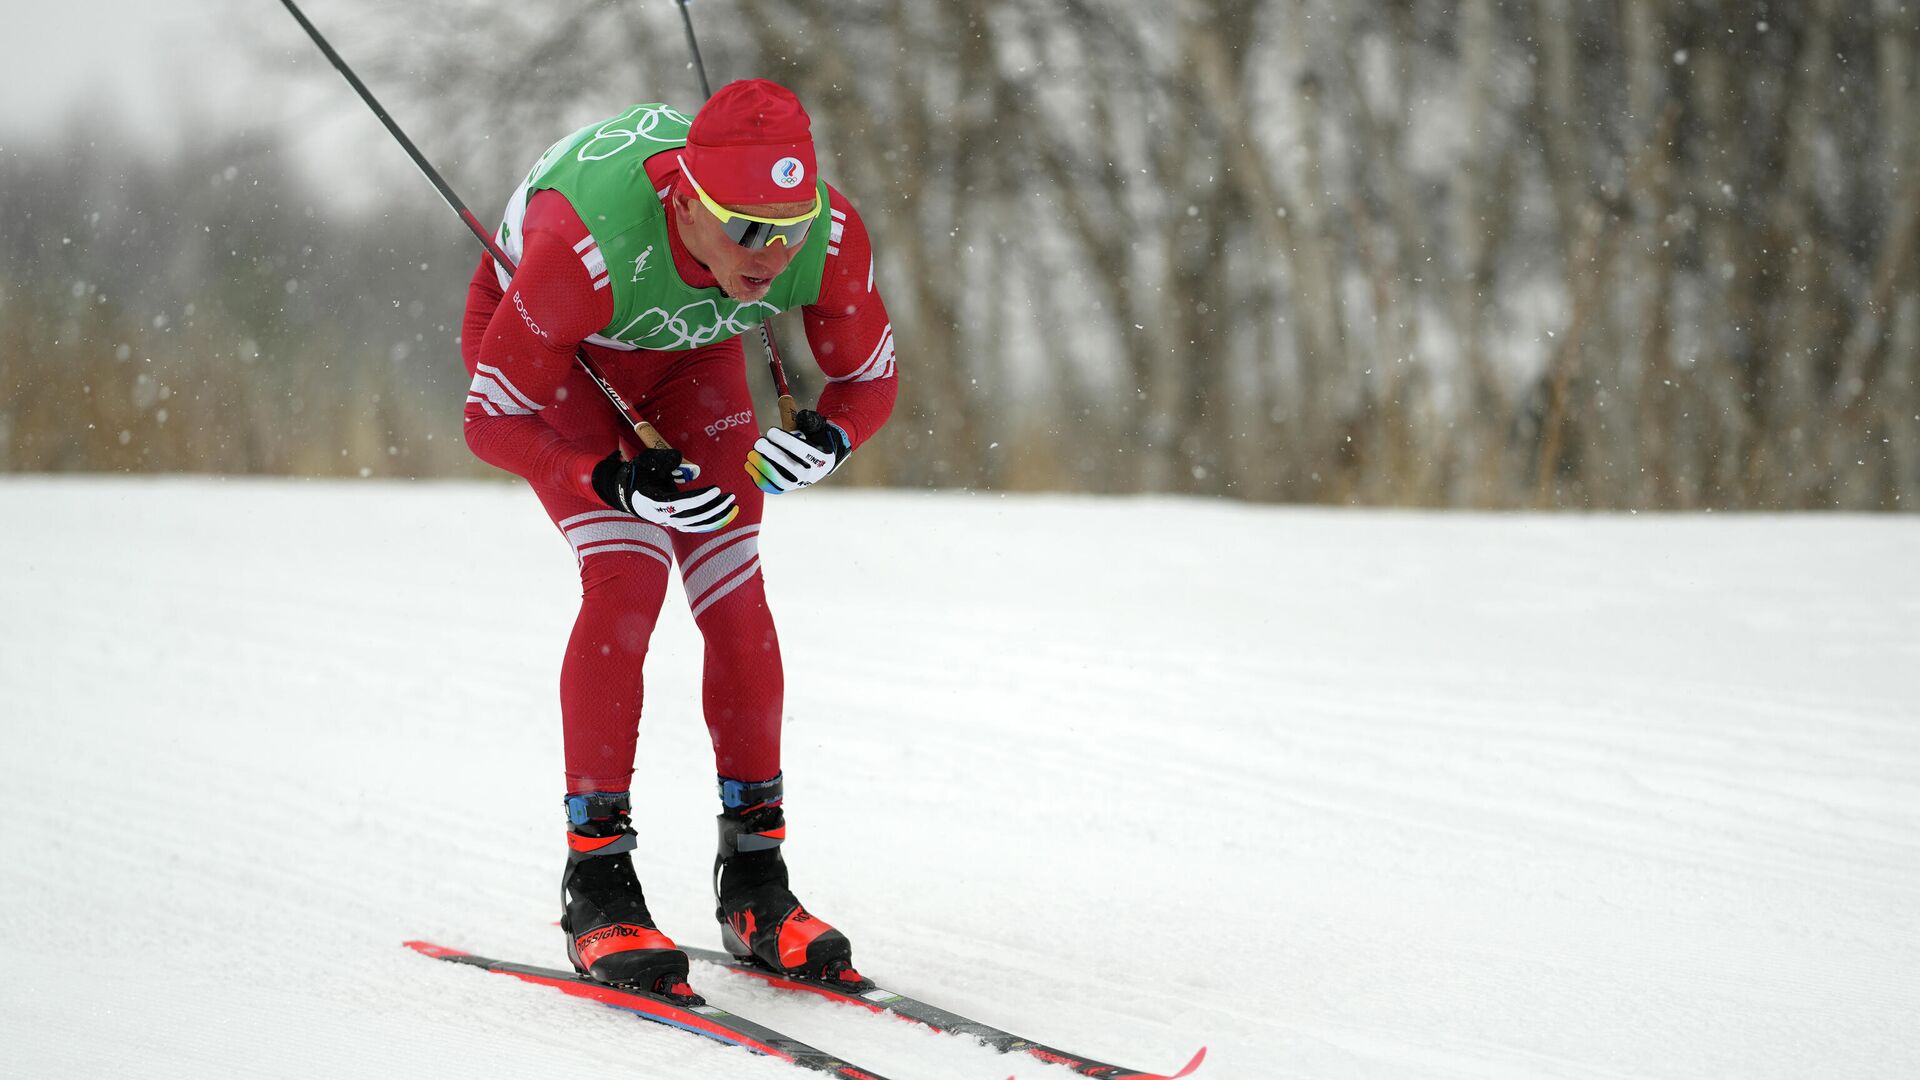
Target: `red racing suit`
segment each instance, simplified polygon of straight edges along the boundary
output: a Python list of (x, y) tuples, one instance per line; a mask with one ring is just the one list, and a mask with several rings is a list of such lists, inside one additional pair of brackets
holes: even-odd
[[(613, 319), (614, 303), (587, 227), (561, 192), (543, 189), (530, 199), (522, 229), (523, 258), (504, 293), (491, 258), (483, 257), (470, 285), (461, 339), (462, 357), (473, 380), (465, 407), (465, 439), (477, 457), (526, 479), (577, 557), (583, 597), (561, 668), (561, 700), (568, 793), (629, 790), (643, 696), (642, 664), (675, 561), (704, 643), (703, 708), (720, 776), (747, 781), (772, 779), (780, 770), (783, 670), (756, 549), (765, 497), (746, 472), (745, 460), (758, 435), (739, 336), (682, 352), (585, 347), (617, 390), (702, 472), (696, 484), (716, 484), (737, 498), (740, 516), (725, 530), (704, 535), (673, 532), (607, 506), (590, 487), (592, 467), (617, 447), (636, 452), (630, 427), (574, 360), (574, 350)], [(829, 187), (829, 217), (815, 225), (832, 229), (820, 294), (802, 310), (806, 336), (827, 382), (816, 408), (860, 447), (886, 422), (897, 394), (892, 329), (876, 284), (868, 234), (849, 201)], [(667, 224), (672, 267), (690, 287), (717, 287), (714, 278), (685, 250), (670, 211)], [(673, 153), (647, 160), (648, 176), (664, 198), (680, 180)]]

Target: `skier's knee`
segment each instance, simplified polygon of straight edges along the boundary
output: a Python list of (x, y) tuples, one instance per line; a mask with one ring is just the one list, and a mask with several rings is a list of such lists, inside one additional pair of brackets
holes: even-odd
[(581, 562), (582, 597), (587, 601), (616, 604), (622, 607), (656, 610), (664, 598), (668, 568), (648, 554), (624, 551), (588, 552)]

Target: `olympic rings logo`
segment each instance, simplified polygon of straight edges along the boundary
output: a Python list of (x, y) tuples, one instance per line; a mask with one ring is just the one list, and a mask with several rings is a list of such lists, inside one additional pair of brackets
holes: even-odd
[[(595, 130), (591, 138), (582, 143), (576, 155), (577, 160), (584, 162), (604, 160), (626, 150), (642, 139), (665, 146), (678, 145), (683, 142), (691, 119), (663, 104), (636, 106), (620, 116), (608, 121)], [(673, 125), (667, 134), (655, 134), (662, 124)], [(602, 142), (617, 142), (617, 145), (595, 149)], [(630, 119), (634, 120), (630, 127), (618, 126)]]

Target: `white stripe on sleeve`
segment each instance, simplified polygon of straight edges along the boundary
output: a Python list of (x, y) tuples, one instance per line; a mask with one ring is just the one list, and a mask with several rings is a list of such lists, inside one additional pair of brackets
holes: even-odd
[(487, 364), (480, 364), (476, 366), (478, 372), (489, 376), (510, 394), (517, 404), (536, 411), (543, 407), (534, 403), (530, 397), (519, 390), (498, 366)]
[(476, 375), (470, 388), (469, 401), (478, 398), (490, 414), (510, 416), (527, 416), (537, 411), (512, 394), (497, 378), (482, 371)]
[(827, 377), (827, 381), (833, 383), (870, 381), (891, 376), (894, 371), (894, 349), (890, 322), (883, 331), (881, 339), (874, 350), (860, 368), (848, 375)]

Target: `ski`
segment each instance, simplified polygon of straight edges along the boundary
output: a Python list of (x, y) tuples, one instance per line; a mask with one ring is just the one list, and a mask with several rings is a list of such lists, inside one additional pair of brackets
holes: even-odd
[(1170, 1074), (1149, 1073), (1087, 1058), (1018, 1036), (878, 985), (867, 979), (842, 985), (816, 980), (788, 977), (753, 962), (742, 961), (725, 952), (682, 945), (690, 959), (708, 962), (786, 990), (810, 993), (904, 1019), (938, 1031), (970, 1036), (1002, 1053), (1024, 1053), (1051, 1064), (1064, 1066), (1083, 1076), (1106, 1080), (1179, 1080), (1194, 1073), (1203, 1062), (1207, 1050), (1203, 1046), (1182, 1069)]
[(599, 983), (566, 971), (518, 964), (480, 956), (422, 941), (408, 941), (403, 944), (428, 957), (472, 966), (546, 986), (628, 1012), (655, 1023), (685, 1031), (791, 1063), (797, 1067), (851, 1080), (888, 1080), (880, 1074), (856, 1066), (816, 1048), (751, 1021), (695, 999), (690, 1002), (667, 995)]

